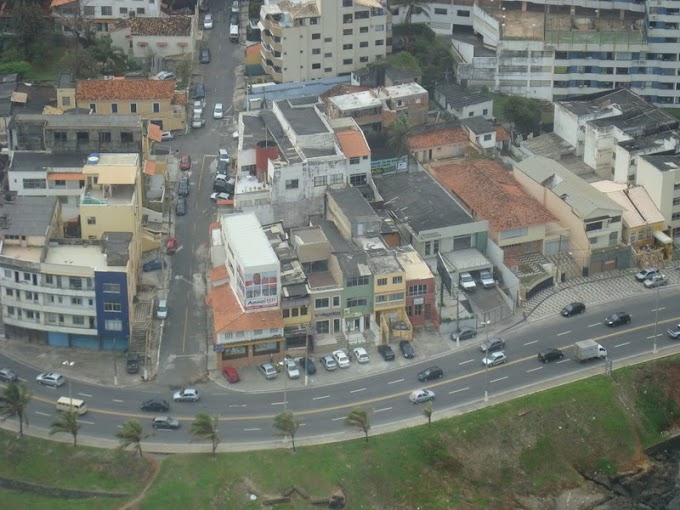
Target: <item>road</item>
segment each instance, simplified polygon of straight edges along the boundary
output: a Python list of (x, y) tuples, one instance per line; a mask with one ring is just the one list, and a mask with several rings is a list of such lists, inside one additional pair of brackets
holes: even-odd
[[(480, 338), (470, 341), (465, 348), (434, 360), (414, 361), (405, 368), (383, 372), (342, 383), (284, 391), (285, 377), (272, 381), (272, 392), (251, 393), (231, 391), (212, 384), (197, 385), (202, 394), (199, 403), (172, 403), (169, 414), (181, 420), (183, 427), (178, 431), (159, 431), (146, 443), (189, 443), (188, 426), (198, 411), (220, 416), (222, 440), (229, 443), (248, 443), (272, 441), (272, 417), (285, 409), (293, 411), (302, 421), (299, 438), (320, 438), (347, 432), (343, 420), (353, 407), (362, 406), (372, 410), (372, 428), (395, 426), (407, 420), (423, 420), (422, 407), (408, 403), (407, 396), (413, 389), (426, 388), (436, 391), (434, 412), (444, 415), (484, 405), (485, 377), (488, 382), (490, 402), (496, 402), (505, 394), (524, 394), (593, 373), (604, 373), (604, 363), (600, 361), (581, 365), (572, 359), (570, 345), (577, 340), (592, 338), (603, 344), (609, 352), (615, 369), (624, 360), (652, 352), (656, 313), (656, 293), (640, 295), (613, 305), (591, 306), (584, 315), (568, 319), (556, 317), (520, 326), (504, 334), (509, 363), (485, 371), (481, 363)], [(111, 439), (123, 421), (134, 417), (147, 425), (155, 414), (139, 411), (139, 402), (154, 397), (172, 400), (167, 388), (154, 383), (135, 389), (124, 389), (94, 386), (73, 381), (71, 389), (72, 395), (87, 400), (91, 410), (83, 418), (82, 434)], [(37, 373), (7, 361), (7, 365), (21, 373), (35, 397), (28, 410), (31, 426), (46, 427), (56, 414), (54, 403), (59, 396), (68, 394), (68, 386), (54, 389), (39, 386), (33, 378)], [(660, 354), (680, 351), (680, 343), (669, 340), (665, 333), (669, 325), (680, 322), (680, 289), (665, 290), (658, 312), (657, 345)], [(632, 324), (614, 329), (602, 325), (604, 316), (620, 309), (632, 312)], [(545, 365), (537, 361), (535, 352), (546, 347), (559, 347), (565, 350), (565, 360)], [(444, 370), (445, 378), (428, 384), (417, 384), (416, 375), (422, 369), (435, 363)], [(370, 363), (385, 363), (380, 359), (372, 359)]]

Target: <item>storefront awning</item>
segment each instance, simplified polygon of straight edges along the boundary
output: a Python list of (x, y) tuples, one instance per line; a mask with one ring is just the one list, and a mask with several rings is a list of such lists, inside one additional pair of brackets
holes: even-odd
[(654, 231), (654, 237), (655, 239), (663, 244), (669, 245), (673, 243), (672, 238), (665, 234), (664, 232), (657, 230), (658, 231)]

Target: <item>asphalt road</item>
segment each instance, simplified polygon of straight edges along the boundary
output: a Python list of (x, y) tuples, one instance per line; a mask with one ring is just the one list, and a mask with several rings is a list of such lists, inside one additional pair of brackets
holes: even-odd
[[(509, 363), (485, 371), (481, 362), (482, 354), (478, 348), (483, 338), (470, 341), (468, 347), (434, 360), (415, 361), (407, 367), (341, 383), (293, 390), (284, 389), (287, 380), (282, 376), (272, 382), (272, 392), (249, 393), (230, 391), (212, 384), (198, 385), (202, 400), (197, 403), (172, 403), (169, 414), (181, 420), (183, 427), (178, 431), (158, 431), (146, 443), (187, 443), (189, 424), (198, 411), (220, 416), (222, 441), (230, 443), (254, 443), (272, 441), (272, 417), (286, 408), (294, 412), (303, 422), (298, 434), (301, 439), (319, 437), (348, 432), (342, 421), (353, 407), (362, 406), (373, 411), (373, 428), (393, 426), (409, 419), (423, 420), (421, 406), (409, 403), (406, 396), (415, 389), (426, 388), (435, 391), (434, 413), (445, 414), (482, 405), (487, 386), (491, 404), (506, 393), (522, 394), (552, 386), (588, 373), (604, 373), (604, 364), (601, 360), (581, 365), (571, 358), (573, 342), (591, 337), (607, 348), (615, 369), (620, 361), (652, 352), (656, 313), (656, 293), (641, 295), (613, 305), (592, 306), (583, 315), (568, 319), (557, 316), (516, 328), (504, 334)], [(167, 388), (155, 383), (134, 389), (102, 387), (73, 382), (70, 390), (73, 396), (85, 399), (91, 409), (82, 419), (82, 434), (110, 439), (123, 421), (135, 418), (149, 425), (154, 414), (139, 411), (140, 401), (154, 397), (172, 400)], [(2, 361), (28, 379), (27, 384), (36, 397), (29, 407), (29, 419), (32, 426), (47, 427), (56, 414), (54, 403), (58, 396), (68, 395), (69, 385), (56, 389), (42, 387), (34, 381), (35, 375), (22, 366), (12, 366), (11, 359)], [(680, 322), (680, 289), (668, 288), (661, 292), (661, 304), (658, 311), (657, 345), (660, 355), (680, 349), (680, 343), (669, 340), (665, 333), (669, 325)], [(608, 328), (601, 323), (605, 316), (619, 310), (631, 311), (633, 323), (619, 328)], [(546, 347), (561, 347), (565, 352), (564, 360), (544, 365), (536, 360), (536, 351)], [(434, 363), (444, 370), (444, 378), (427, 384), (418, 384), (415, 374)], [(370, 363), (385, 363), (379, 359), (373, 359)]]

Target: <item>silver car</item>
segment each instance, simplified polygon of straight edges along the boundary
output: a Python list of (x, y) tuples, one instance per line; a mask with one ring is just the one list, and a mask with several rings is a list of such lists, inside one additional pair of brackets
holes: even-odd
[(338, 367), (337, 363), (335, 359), (332, 355), (325, 355), (320, 358), (320, 361), (325, 368), (330, 371), (336, 370)]
[(200, 397), (198, 390), (193, 388), (184, 388), (174, 393), (173, 398), (174, 402), (195, 402), (199, 401)]
[(42, 373), (37, 376), (36, 379), (38, 383), (43, 385), (55, 387), (59, 387), (63, 385), (66, 381), (64, 377), (61, 374), (48, 372), (50, 373)]
[(9, 383), (10, 382), (15, 382), (19, 379), (18, 378), (17, 374), (12, 371), (11, 369), (7, 368), (2, 368), (4, 369), (0, 369), (0, 381)]
[(275, 367), (271, 363), (267, 362), (259, 365), (258, 368), (263, 375), (266, 379), (273, 379), (277, 377), (278, 373)]

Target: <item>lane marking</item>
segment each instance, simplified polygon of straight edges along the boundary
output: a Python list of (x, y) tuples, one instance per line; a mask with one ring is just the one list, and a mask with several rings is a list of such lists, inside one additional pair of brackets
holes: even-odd
[(319, 400), (323, 399), (328, 398), (331, 396), (329, 395), (325, 395), (323, 396), (313, 397), (313, 400)]
[(93, 425), (96, 423), (92, 422), (83, 420), (78, 420), (78, 423), (89, 424), (89, 425)]
[(403, 379), (400, 379), (388, 382), (387, 384), (389, 384), (389, 385), (401, 382), (402, 382), (406, 379), (401, 378)]
[(83, 396), (85, 397), (92, 398), (92, 395), (84, 393), (78, 393), (79, 396)]
[(388, 407), (386, 408), (377, 409), (373, 412), (376, 413), (391, 410), (392, 408), (393, 407)]
[(618, 344), (614, 346), (615, 348), (625, 346), (630, 344), (632, 342), (626, 342), (624, 343)]
[(43, 416), (51, 416), (50, 414), (38, 411), (35, 411), (35, 415), (36, 414)]
[(659, 307), (661, 308), (656, 308), (651, 310), (651, 312), (653, 312), (662, 311), (666, 309), (666, 307)]
[(285, 401), (281, 401), (283, 402), (275, 402), (271, 403), (272, 406), (277, 405), (284, 405), (288, 403)]
[(351, 390), (350, 393), (355, 393), (359, 392), (364, 391), (367, 389), (365, 388), (360, 388), (362, 389)]
[(469, 390), (470, 389), (469, 387), (465, 387), (457, 390), (450, 391), (449, 394), (453, 394)]
[(490, 380), (489, 383), (493, 383), (501, 381), (510, 378), (507, 376), (496, 379)]
[(561, 336), (571, 333), (571, 330), (563, 332), (557, 334), (558, 337)]
[(531, 341), (524, 344), (524, 346), (526, 346), (538, 343), (538, 341), (536, 340), (532, 341)]
[(530, 373), (536, 371), (541, 370), (545, 367), (539, 367), (531, 369), (530, 369), (526, 371), (526, 373)]
[(185, 311), (184, 322), (184, 326), (182, 344), (182, 352), (186, 352), (186, 339), (187, 335), (188, 319), (188, 311), (189, 307), (186, 307)]
[(570, 359), (569, 358), (565, 358), (565, 359), (557, 361), (556, 364), (559, 364), (564, 363), (570, 361)]
[(248, 405), (246, 404), (231, 404), (227, 406), (230, 408), (244, 408)]
[(330, 421), (334, 421), (345, 420), (345, 417), (340, 417), (336, 418), (334, 418)]
[(593, 327), (598, 326), (601, 324), (599, 323), (593, 323), (595, 324), (591, 324), (587, 326), (589, 328)]
[(260, 428), (244, 428), (243, 431), (259, 431), (262, 429)]
[(661, 337), (665, 335), (662, 333), (657, 333), (656, 335), (652, 335), (645, 338), (648, 339), (652, 339), (656, 337)]
[(464, 365), (472, 362), (476, 360), (473, 359), (468, 360), (463, 362), (460, 362), (459, 365)]
[(122, 403), (124, 403), (124, 401), (119, 399), (113, 399), (113, 402)]

